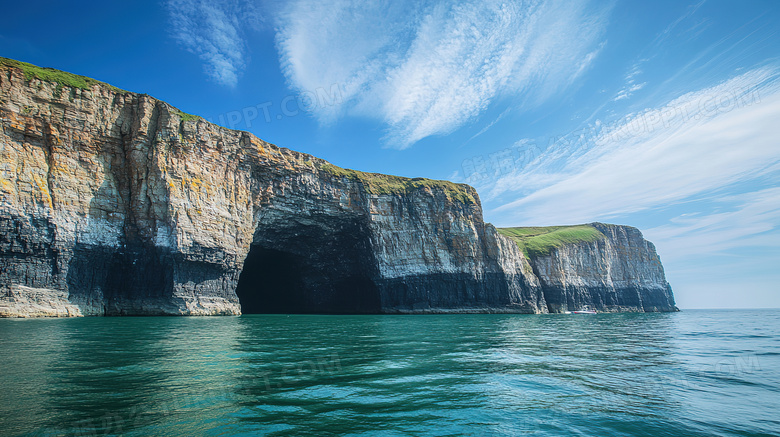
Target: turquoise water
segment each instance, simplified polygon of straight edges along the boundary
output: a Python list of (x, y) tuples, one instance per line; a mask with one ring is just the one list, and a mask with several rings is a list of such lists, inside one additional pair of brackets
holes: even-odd
[(203, 436), (262, 435), (580, 435), (585, 436), (780, 435), (780, 311), (748, 311), (688, 311), (671, 314), (527, 315), (339, 316), (284, 315), (201, 318), (91, 318), (48, 320), (0, 320), (0, 435), (62, 435)]

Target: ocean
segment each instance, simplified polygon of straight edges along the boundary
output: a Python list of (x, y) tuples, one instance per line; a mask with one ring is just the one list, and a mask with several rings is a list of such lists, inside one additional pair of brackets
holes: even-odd
[(236, 317), (149, 317), (0, 320), (0, 436), (90, 436), (99, 435), (158, 436), (199, 435), (203, 436), (308, 435), (394, 436), (519, 435), (552, 436), (751, 436), (780, 435), (780, 310), (689, 310), (678, 313), (570, 315), (438, 315), (380, 316), (252, 315)]

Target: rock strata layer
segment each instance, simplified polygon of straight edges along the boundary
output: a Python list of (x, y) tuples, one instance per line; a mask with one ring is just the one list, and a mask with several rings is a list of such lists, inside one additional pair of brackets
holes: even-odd
[(540, 313), (555, 312), (584, 303), (617, 311), (674, 311), (674, 301), (653, 247), (629, 227), (608, 228), (601, 242), (563, 248), (549, 256), (529, 259), (517, 245), (483, 220), (480, 201), (473, 187), (441, 181), (413, 179), (342, 169), (316, 157), (271, 145), (248, 133), (226, 129), (184, 113), (160, 100), (62, 72), (54, 79), (29, 64), (0, 59), (0, 317), (108, 315), (228, 315), (253, 312), (380, 313), (495, 312)]

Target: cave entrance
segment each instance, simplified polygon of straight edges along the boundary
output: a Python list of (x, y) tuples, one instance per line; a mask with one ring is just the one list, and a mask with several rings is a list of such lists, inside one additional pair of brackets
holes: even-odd
[(303, 313), (316, 314), (355, 314), (378, 313), (380, 309), (379, 292), (374, 280), (376, 269), (367, 236), (358, 226), (343, 226), (337, 229), (324, 229), (316, 226), (291, 229), (276, 229), (272, 232), (263, 232), (251, 246), (238, 281), (236, 291), (243, 314)]
[(304, 266), (296, 256), (281, 251), (252, 245), (240, 276), (236, 291), (240, 302), (242, 313), (246, 314), (269, 313), (288, 313), (293, 311), (298, 301), (297, 296), (303, 291), (302, 272)]

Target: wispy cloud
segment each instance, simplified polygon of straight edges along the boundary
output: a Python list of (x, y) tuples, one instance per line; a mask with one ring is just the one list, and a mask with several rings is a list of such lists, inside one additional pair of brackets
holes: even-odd
[(575, 141), (559, 141), (523, 170), (500, 179), (491, 187), (482, 187), (488, 194), (486, 200), (495, 199), (505, 193), (512, 193), (519, 198), (496, 209), (496, 213), (516, 223), (532, 223), (585, 222), (613, 217), (664, 206), (764, 174), (780, 160), (777, 140), (780, 136), (780, 126), (776, 121), (780, 115), (780, 82), (776, 69), (757, 69), (710, 88), (686, 94), (661, 107), (631, 115), (614, 124), (594, 126), (592, 137), (579, 138)]
[[(702, 0), (695, 4), (689, 5), (684, 13), (674, 21), (667, 26), (662, 32), (658, 34), (652, 44), (652, 46), (658, 47), (666, 44), (669, 39), (675, 37), (676, 33), (683, 23), (695, 16), (697, 12), (706, 2), (706, 0)], [(687, 32), (690, 28), (688, 29), (683, 29), (682, 32)]]
[(346, 113), (378, 118), (388, 126), (386, 141), (392, 147), (405, 148), (426, 137), (451, 132), (482, 112), (498, 97), (510, 95), (530, 106), (538, 104), (566, 89), (595, 59), (600, 49), (608, 9), (589, 6), (587, 1), (531, 0), (523, 2), (477, 1), (420, 5), (414, 2), (386, 4), (377, 1), (357, 2), (342, 0), (325, 5), (319, 2), (301, 1), (291, 3), (279, 20), (278, 44), (284, 70), (292, 86), (299, 89), (313, 89), (324, 84), (345, 83), (345, 107), (325, 109), (318, 114), (323, 121), (330, 121)]
[(168, 0), (167, 5), (171, 21), (173, 37), (186, 49), (200, 58), (204, 63), (205, 72), (217, 83), (231, 87), (235, 87), (245, 66), (246, 46), (243, 35), (243, 29), (257, 25), (260, 18), (258, 11), (250, 2), (236, 0), (216, 2), (201, 0)]
[[(300, 90), (309, 90), (335, 83), (342, 84), (342, 99), (354, 103), (358, 96), (368, 93), (379, 77), (385, 75), (397, 56), (408, 48), (408, 35), (412, 30), (419, 11), (412, 7), (408, 12), (398, 3), (385, 4), (377, 1), (359, 1), (337, 0), (326, 2), (310, 0), (300, 0), (287, 3), (277, 14), (277, 44), (280, 54), (282, 68), (291, 86)], [(342, 114), (343, 106), (320, 109), (317, 114), (322, 121), (332, 121)]]
[(645, 82), (637, 84), (633, 83), (629, 84), (618, 92), (618, 93), (613, 99), (613, 101), (617, 101), (629, 98), (637, 91), (642, 89), (646, 84)]
[(642, 71), (639, 66), (638, 62), (627, 75), (626, 78), (626, 83), (624, 87), (620, 90), (612, 100), (617, 101), (629, 98), (637, 91), (642, 89), (646, 84), (646, 82), (636, 83), (636, 77), (642, 73)]
[(741, 194), (737, 196), (728, 196), (717, 198), (716, 202), (723, 211), (701, 214), (685, 214), (674, 218), (668, 223), (645, 231), (646, 236), (665, 248), (669, 259), (684, 259), (703, 254), (713, 255), (724, 254), (741, 247), (766, 247), (774, 249), (780, 247), (780, 192), (780, 188), (775, 187)]
[[(714, 197), (700, 205), (696, 202), (688, 207), (691, 212), (674, 217), (667, 224), (643, 230), (645, 237), (653, 241), (667, 266), (670, 280), (674, 285), (678, 303), (683, 307), (732, 307), (736, 305), (743, 307), (779, 307), (780, 299), (776, 291), (780, 274), (776, 267), (780, 260), (780, 188), (774, 187), (730, 196)], [(735, 301), (735, 293), (738, 289), (739, 297)]]
[(471, 137), (467, 142), (469, 142), (473, 140), (486, 132), (501, 120), (508, 114), (511, 112), (512, 108), (510, 107), (505, 109), (501, 114), (489, 123), (478, 132)]

